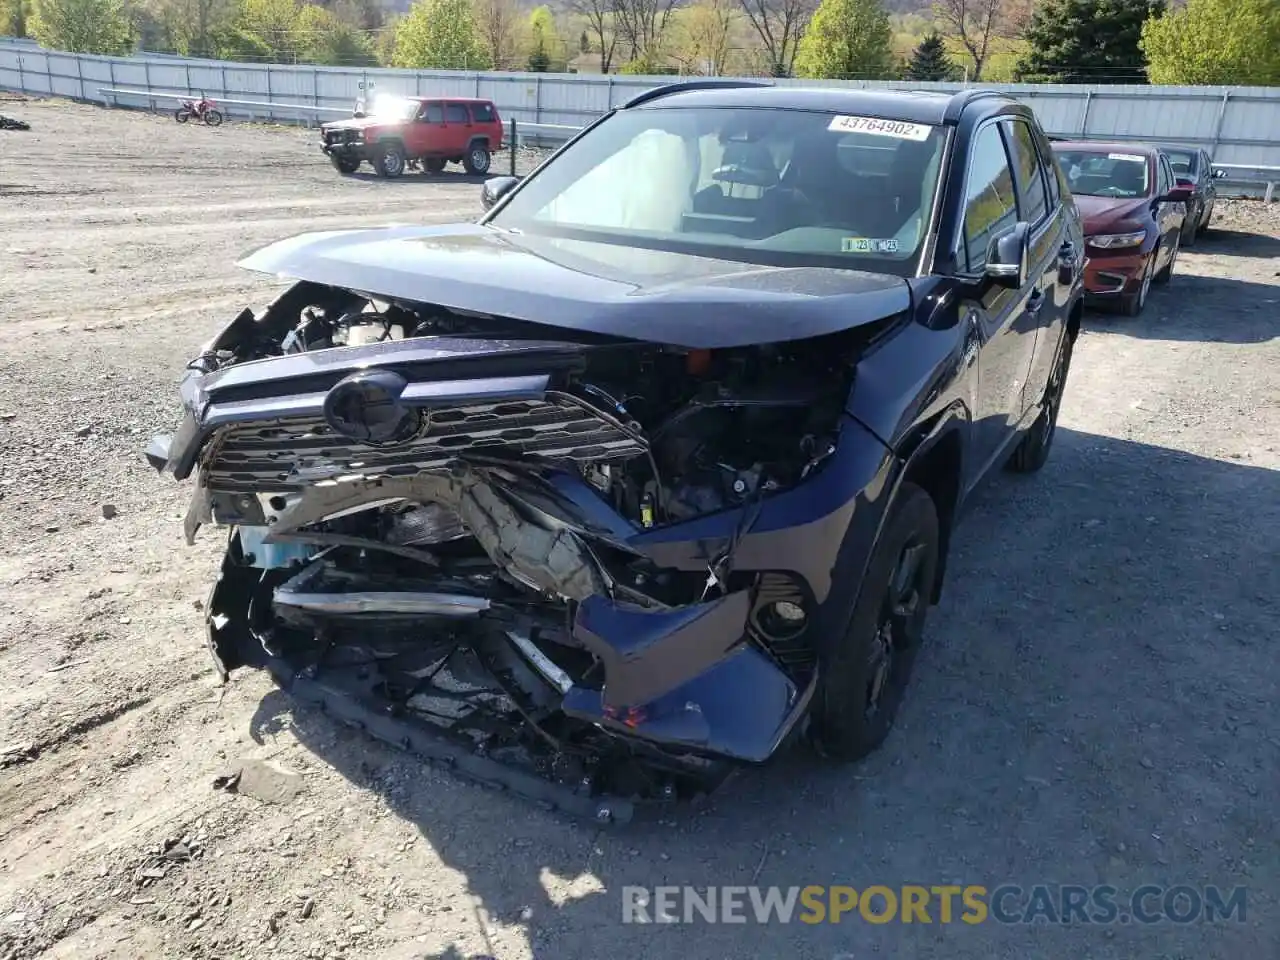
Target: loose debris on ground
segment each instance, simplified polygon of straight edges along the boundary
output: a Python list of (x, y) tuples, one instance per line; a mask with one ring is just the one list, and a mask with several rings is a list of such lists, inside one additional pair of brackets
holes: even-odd
[[(0, 458), (0, 960), (137, 960), (270, 958), (576, 960), (628, 955), (648, 958), (898, 956), (953, 960), (1040, 955), (1118, 960), (1139, 956), (1270, 957), (1280, 939), (1280, 846), (1273, 800), (1280, 777), (1280, 664), (1273, 647), (1280, 583), (1274, 537), (1280, 518), (1280, 204), (1220, 202), (1216, 229), (1180, 256), (1171, 286), (1155, 291), (1142, 319), (1090, 314), (1076, 352), (1052, 460), (1035, 480), (1001, 479), (959, 529), (942, 606), (933, 613), (912, 696), (886, 749), (847, 772), (793, 760), (741, 779), (700, 814), (617, 834), (597, 834), (435, 771), (291, 702), (258, 674), (215, 685), (201, 630), (202, 607), (221, 549), (213, 534), (186, 548), (180, 532), (190, 490), (157, 477), (139, 456), (151, 434), (174, 428), (177, 374), (197, 348), (246, 305), (263, 305), (279, 287), (233, 267), (246, 250), (302, 231), (478, 217), (479, 182), (461, 175), (339, 178), (317, 149), (315, 131), (229, 125), (216, 132), (154, 116), (48, 102), (23, 105), (39, 135), (0, 143)], [(1088, 926), (875, 924), (661, 926), (620, 924), (623, 885), (754, 883), (763, 885), (947, 883), (1247, 885), (1247, 923)], [(247, 796), (258, 763), (295, 774), (279, 803)], [(219, 776), (239, 770), (235, 793), (212, 787)]]
[(0, 131), (28, 131), (31, 129), (29, 123), (0, 114)]

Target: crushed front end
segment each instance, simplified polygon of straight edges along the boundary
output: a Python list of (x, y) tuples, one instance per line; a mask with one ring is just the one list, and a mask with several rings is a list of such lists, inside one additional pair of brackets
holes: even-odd
[(268, 669), (285, 689), (388, 742), (555, 807), (603, 821), (627, 819), (635, 802), (695, 797), (718, 785), (734, 768), (768, 760), (802, 725), (819, 673), (820, 638), (839, 628), (850, 599), (841, 583), (861, 553), (846, 544), (871, 538), (875, 512), (858, 507), (886, 478), (886, 449), (844, 411), (857, 358), (877, 334), (871, 327), (782, 344), (707, 351), (567, 330), (301, 282), (258, 317), (247, 310), (191, 362), (182, 384), (184, 423), (146, 452), (152, 464), (196, 485), (185, 532), (190, 541), (205, 524), (230, 528), (227, 550), (207, 608), (210, 649), (223, 677), (240, 666)]

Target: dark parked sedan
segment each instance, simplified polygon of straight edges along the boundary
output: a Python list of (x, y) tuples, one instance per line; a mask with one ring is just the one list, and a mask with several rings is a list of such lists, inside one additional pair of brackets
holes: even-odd
[(1084, 286), (1090, 298), (1115, 304), (1127, 315), (1136, 316), (1144, 310), (1151, 284), (1169, 282), (1177, 257), (1190, 189), (1177, 186), (1168, 158), (1157, 148), (1146, 145), (1076, 141), (1055, 141), (1053, 147), (1071, 192), (1084, 218), (1087, 249)]
[(1000, 468), (1036, 472), (1048, 458), (1081, 314), (1082, 225), (1046, 139), (1029, 109), (997, 93), (915, 94), (699, 82), (650, 91), (599, 119), (525, 180), (495, 179), (483, 188), (488, 212), (478, 224), (338, 231), (297, 237), (256, 252), (244, 265), (297, 283), (260, 314), (245, 310), (192, 361), (183, 379), (184, 422), (147, 451), (153, 464), (196, 482), (186, 535), (211, 522), (231, 529), (221, 573), (208, 604), (210, 646), (218, 669), (265, 668), (295, 695), (394, 744), (446, 762), (455, 770), (602, 821), (627, 817), (632, 799), (672, 799), (707, 791), (738, 766), (763, 762), (800, 736), (834, 759), (858, 759), (885, 740), (907, 687), (929, 607), (938, 600), (957, 521), (977, 485)]
[(1187, 201), (1187, 214), (1182, 233), (1182, 245), (1192, 246), (1201, 234), (1207, 230), (1211, 222), (1217, 195), (1216, 180), (1225, 176), (1225, 171), (1214, 170), (1210, 157), (1202, 147), (1161, 147), (1162, 152), (1168, 157), (1178, 186), (1189, 188), (1190, 192)]

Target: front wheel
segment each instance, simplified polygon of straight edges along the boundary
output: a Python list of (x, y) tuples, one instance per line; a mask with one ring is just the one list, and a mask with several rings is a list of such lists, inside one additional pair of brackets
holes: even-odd
[(1173, 247), (1168, 262), (1162, 270), (1154, 276), (1153, 281), (1158, 284), (1167, 284), (1171, 279), (1180, 248), (1180, 238), (1175, 236)]
[(224, 120), (222, 113), (216, 110), (211, 109), (204, 112), (204, 121), (208, 126), (215, 127), (220, 126)]
[(1152, 281), (1157, 252), (1153, 251), (1144, 267), (1138, 290), (1121, 298), (1119, 302), (1121, 312), (1127, 317), (1137, 317), (1144, 311)]
[(463, 161), (467, 173), (474, 175), (483, 175), (488, 171), (491, 163), (491, 155), (485, 145), (475, 145), (470, 148)]
[(176, 122), (181, 123), (179, 124), (185, 123), (189, 120), (191, 115), (190, 111), (184, 108), (179, 108), (174, 115)]
[(402, 147), (396, 144), (388, 144), (381, 149), (374, 161), (374, 167), (379, 176), (385, 178), (396, 178), (403, 174), (407, 164), (406, 157)]
[(347, 157), (339, 155), (331, 155), (330, 159), (333, 166), (341, 173), (345, 175), (354, 173), (358, 168), (360, 164), (360, 160), (356, 158)]
[(939, 523), (934, 503), (924, 489), (904, 481), (891, 509), (891, 514), (870, 559), (846, 632), (823, 653), (821, 680), (813, 711), (810, 735), (819, 752), (832, 759), (854, 762), (877, 749), (889, 734), (910, 679), (914, 660), (921, 642), (939, 557)]

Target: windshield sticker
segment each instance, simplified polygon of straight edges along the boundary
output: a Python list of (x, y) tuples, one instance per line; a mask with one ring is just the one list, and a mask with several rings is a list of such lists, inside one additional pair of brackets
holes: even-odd
[(931, 130), (930, 126), (923, 124), (856, 116), (834, 116), (827, 130), (844, 133), (861, 133), (917, 141), (927, 140)]
[(895, 239), (880, 239), (853, 237), (844, 237), (841, 242), (841, 252), (846, 253), (897, 253), (900, 248), (899, 241)]
[(1145, 163), (1146, 158), (1140, 155), (1125, 154), (1119, 153), (1110, 153), (1107, 158), (1114, 161), (1128, 161)]

